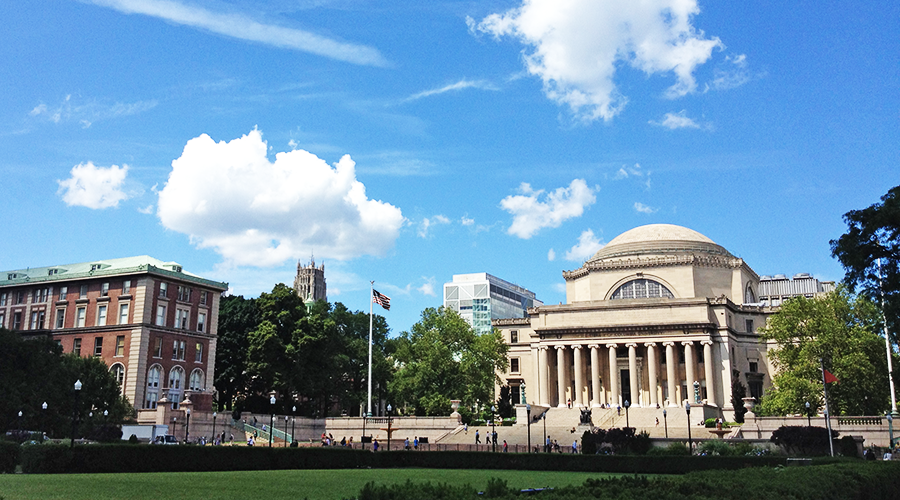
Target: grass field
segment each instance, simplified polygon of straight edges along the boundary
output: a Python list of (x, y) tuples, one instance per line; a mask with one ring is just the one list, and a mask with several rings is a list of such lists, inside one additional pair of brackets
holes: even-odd
[(217, 472), (197, 473), (89, 474), (79, 475), (0, 475), (0, 499), (5, 500), (80, 500), (128, 499), (133, 500), (152, 500), (183, 499), (198, 500), (231, 499), (244, 500), (255, 499), (272, 500), (285, 498), (319, 500), (354, 498), (366, 482), (373, 481), (379, 484), (402, 483), (407, 480), (458, 485), (468, 484), (480, 490), (484, 489), (489, 478), (496, 477), (507, 481), (509, 486), (518, 488), (553, 487), (582, 484), (586, 478), (608, 477), (608, 474), (502, 470), (391, 469), (360, 469), (356, 470), (314, 470)]

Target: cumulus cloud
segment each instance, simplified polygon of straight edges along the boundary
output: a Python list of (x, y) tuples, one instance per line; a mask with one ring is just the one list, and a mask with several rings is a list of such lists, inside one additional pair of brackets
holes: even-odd
[(683, 110), (677, 113), (666, 113), (663, 118), (664, 119), (658, 121), (650, 120), (649, 123), (655, 125), (667, 128), (671, 130), (686, 128), (691, 128), (698, 129), (702, 126), (686, 115), (686, 110)]
[(592, 256), (605, 245), (596, 237), (591, 229), (589, 229), (582, 232), (578, 240), (578, 243), (566, 252), (565, 257), (566, 261), (583, 262)]
[(495, 91), (500, 90), (496, 85), (484, 80), (468, 80), (464, 79), (459, 81), (439, 88), (423, 91), (415, 94), (407, 98), (406, 101), (411, 101), (430, 96), (441, 94), (452, 91), (458, 91), (471, 88), (476, 89)]
[(74, 166), (70, 172), (70, 178), (58, 182), (59, 186), (58, 192), (67, 206), (82, 206), (93, 209), (103, 209), (118, 206), (119, 202), (128, 199), (128, 195), (122, 190), (127, 174), (128, 166), (97, 167), (91, 161)]
[(261, 23), (243, 14), (218, 12), (172, 0), (88, 0), (97, 5), (108, 7), (127, 14), (139, 14), (159, 18), (172, 23), (197, 28), (225, 36), (264, 44), (276, 47), (306, 52), (359, 65), (385, 66), (387, 63), (378, 50), (371, 47), (338, 41), (306, 31), (272, 24)]
[(416, 289), (424, 295), (429, 296), (436, 296), (435, 289), (434, 291), (436, 281), (435, 277), (424, 277), (423, 275), (422, 279), (426, 282)]
[(658, 210), (639, 202), (635, 202), (634, 207), (635, 211), (646, 214), (650, 214), (654, 213)]
[(508, 228), (507, 233), (523, 239), (529, 239), (541, 229), (547, 227), (559, 227), (565, 220), (582, 215), (585, 208), (596, 201), (595, 191), (600, 187), (590, 188), (583, 179), (575, 179), (565, 188), (559, 188), (542, 197), (544, 190), (535, 190), (527, 183), (522, 183), (518, 189), (520, 195), (512, 195), (501, 200), (500, 207), (513, 215), (513, 224)]
[(188, 141), (181, 156), (172, 162), (172, 170), (165, 186), (159, 193), (157, 213), (164, 227), (188, 235), (199, 248), (212, 248), (231, 265), (272, 266), (314, 251), (317, 256), (345, 260), (365, 255), (382, 255), (393, 246), (404, 220), (400, 209), (385, 202), (367, 198), (365, 187), (356, 177), (354, 161), (347, 154), (331, 167), (323, 160), (304, 150), (276, 153), (274, 163), (267, 157), (267, 144), (257, 129), (240, 138), (216, 143), (206, 133)]
[(96, 122), (117, 117), (135, 115), (154, 108), (158, 104), (156, 100), (140, 101), (129, 103), (105, 103), (94, 100), (85, 100), (74, 97), (70, 94), (65, 96), (60, 104), (51, 107), (44, 103), (38, 104), (29, 112), (29, 116), (59, 124), (59, 123), (74, 122), (79, 124), (86, 129)]
[(552, 249), (549, 249), (547, 257), (548, 261), (553, 261), (556, 259), (556, 255), (555, 250), (551, 248)]
[(545, 94), (558, 104), (568, 105), (574, 114), (587, 122), (601, 118), (608, 121), (620, 112), (628, 101), (617, 89), (614, 78), (618, 66), (627, 64), (648, 74), (674, 74), (676, 81), (666, 92), (667, 97), (674, 98), (693, 92), (697, 86), (694, 76), (695, 69), (710, 59), (713, 49), (725, 47), (717, 37), (708, 38), (691, 24), (692, 18), (700, 11), (696, 0), (652, 0), (637, 2), (626, 0), (572, 0), (565, 2), (553, 0), (523, 0), (522, 5), (509, 11), (489, 15), (480, 22), (466, 19), (471, 31), (478, 31), (499, 37), (512, 35), (528, 48), (523, 58), (528, 72), (542, 79)]
[(427, 238), (429, 235), (429, 229), (433, 226), (446, 224), (450, 224), (450, 220), (446, 216), (440, 215), (436, 215), (430, 218), (424, 218), (422, 222), (420, 223), (418, 232), (418, 236), (422, 238)]
[(475, 222), (475, 220), (466, 216), (462, 216), (464, 217), (461, 217), (461, 224), (464, 226), (473, 226)]

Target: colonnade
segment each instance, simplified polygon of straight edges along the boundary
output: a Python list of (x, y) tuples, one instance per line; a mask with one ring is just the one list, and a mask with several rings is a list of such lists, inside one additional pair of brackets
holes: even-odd
[[(616, 342), (577, 344), (566, 343), (537, 345), (537, 378), (535, 400), (545, 406), (557, 405), (564, 408), (570, 400), (574, 407), (598, 407), (602, 404), (620, 405), (625, 402), (619, 390), (627, 366), (627, 385), (620, 391), (631, 395), (630, 404), (635, 407), (644, 406), (656, 407), (657, 405), (680, 406), (684, 398), (694, 402), (693, 381), (703, 382), (707, 390), (706, 404), (718, 405), (717, 394), (724, 394), (716, 383), (716, 365), (712, 339), (652, 342)], [(661, 381), (660, 360), (656, 350), (665, 347), (665, 379)], [(620, 347), (627, 348), (627, 362), (616, 354)], [(552, 371), (550, 350), (555, 350), (555, 381)], [(604, 370), (601, 364), (602, 349), (607, 351), (607, 365)], [(698, 347), (702, 348), (702, 363), (694, 353)], [(687, 394), (679, 394), (683, 379), (687, 388)], [(683, 373), (679, 355), (682, 351), (684, 355)], [(703, 364), (703, 373), (698, 369)]]

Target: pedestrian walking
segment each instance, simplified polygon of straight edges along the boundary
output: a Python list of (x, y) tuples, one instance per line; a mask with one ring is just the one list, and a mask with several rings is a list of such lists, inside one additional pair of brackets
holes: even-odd
[(481, 444), (479, 430), (476, 429), (475, 436), (475, 444)]
[(503, 451), (504, 453), (508, 452), (508, 445), (506, 440), (504, 440), (503, 443)]

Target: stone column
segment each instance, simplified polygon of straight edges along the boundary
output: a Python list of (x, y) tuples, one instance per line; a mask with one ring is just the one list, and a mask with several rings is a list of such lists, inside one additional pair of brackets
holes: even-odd
[(655, 350), (656, 344), (654, 343), (646, 343), (645, 346), (647, 353), (648, 372), (649, 384), (649, 391), (650, 395), (649, 402), (650, 406), (655, 408), (658, 403), (658, 391), (657, 368), (657, 363)]
[(600, 370), (599, 345), (595, 344), (592, 344), (588, 346), (591, 352), (591, 384), (592, 390), (591, 407), (599, 407), (600, 403), (600, 395), (601, 389)]
[(550, 396), (550, 380), (548, 352), (548, 346), (543, 345), (539, 347), (539, 370), (538, 377), (540, 388), (539, 401), (542, 406), (549, 406)]
[(685, 369), (686, 377), (687, 395), (683, 395), (683, 399), (687, 399), (694, 405), (693, 390), (693, 383), (695, 380), (695, 369), (693, 343), (690, 341), (682, 342), (685, 353)]
[(674, 342), (665, 342), (662, 344), (666, 347), (667, 381), (668, 399), (670, 407), (676, 407), (680, 405), (676, 399), (676, 378), (677, 358), (675, 355), (674, 346)]
[(609, 371), (610, 372), (609, 381), (610, 389), (608, 399), (609, 404), (614, 407), (618, 404), (618, 373), (616, 357), (616, 352), (617, 344), (605, 344), (608, 349)]
[(639, 390), (640, 385), (639, 384), (640, 380), (637, 368), (636, 348), (637, 344), (633, 343), (629, 343), (625, 345), (628, 347), (629, 361), (629, 375), (631, 398), (630, 404), (633, 406), (638, 407), (642, 406)]
[(582, 345), (574, 345), (573, 348), (574, 363), (575, 393), (573, 396), (573, 405), (576, 407), (582, 407), (587, 406), (587, 401), (583, 400), (583, 392), (585, 387), (584, 380), (584, 369), (582, 355)]
[(714, 373), (714, 363), (712, 351), (712, 340), (705, 340), (700, 343), (703, 345), (704, 360), (705, 376), (707, 391), (707, 403), (710, 405), (716, 406), (716, 387)]
[(565, 355), (566, 345), (556, 345), (557, 353), (557, 370), (558, 382), (557, 380), (559, 402), (558, 403), (558, 407), (566, 407), (566, 397), (565, 393), (566, 385), (566, 376), (567, 368), (565, 360), (566, 356)]

